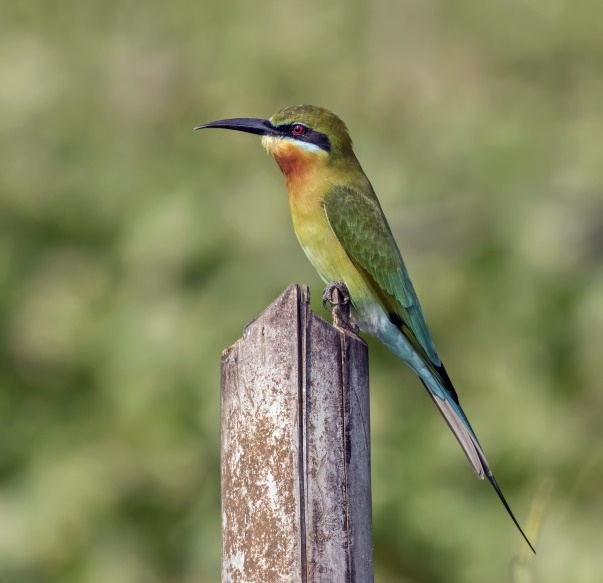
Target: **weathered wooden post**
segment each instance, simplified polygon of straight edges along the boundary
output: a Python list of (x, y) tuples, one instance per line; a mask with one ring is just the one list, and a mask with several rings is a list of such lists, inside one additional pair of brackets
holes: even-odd
[(367, 345), (346, 326), (345, 312), (334, 319), (338, 327), (330, 325), (310, 310), (308, 289), (293, 284), (263, 313), (247, 326), (242, 338), (224, 352), (222, 358), (221, 416), (222, 448), (222, 583), (373, 583), (368, 374)]

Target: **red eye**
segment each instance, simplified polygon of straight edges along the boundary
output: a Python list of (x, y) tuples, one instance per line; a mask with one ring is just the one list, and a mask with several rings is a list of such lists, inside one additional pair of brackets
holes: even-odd
[(304, 125), (300, 124), (293, 124), (291, 130), (292, 135), (297, 136), (303, 135), (306, 131), (306, 127)]

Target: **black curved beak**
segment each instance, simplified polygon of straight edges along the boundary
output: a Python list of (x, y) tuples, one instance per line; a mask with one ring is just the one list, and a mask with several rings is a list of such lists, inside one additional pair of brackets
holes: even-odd
[(268, 120), (257, 118), (233, 118), (229, 119), (219, 120), (200, 125), (193, 129), (197, 130), (209, 128), (216, 128), (234, 130), (260, 135), (281, 135)]

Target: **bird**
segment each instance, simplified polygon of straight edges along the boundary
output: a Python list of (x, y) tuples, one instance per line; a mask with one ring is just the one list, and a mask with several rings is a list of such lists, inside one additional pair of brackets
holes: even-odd
[(297, 105), (284, 108), (268, 119), (256, 118), (233, 118), (214, 121), (197, 126), (195, 130), (214, 128), (232, 130), (259, 135), (264, 149), (273, 157), (284, 176), (294, 230), (303, 250), (325, 283), (342, 282), (348, 288), (351, 318), (360, 329), (376, 337), (407, 365), (419, 378), (456, 438), (479, 479), (487, 478), (513, 522), (532, 551), (536, 552), (514, 515), (499, 486), (469, 420), (461, 407), (457, 393), (437, 351), (406, 266), (372, 185), (355, 155), (350, 134), (344, 122), (330, 110), (315, 105)]

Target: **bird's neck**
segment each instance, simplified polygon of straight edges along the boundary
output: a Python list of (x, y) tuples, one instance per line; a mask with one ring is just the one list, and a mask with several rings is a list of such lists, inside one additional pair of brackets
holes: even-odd
[(370, 185), (352, 151), (346, 158), (342, 158), (339, 162), (333, 162), (328, 153), (322, 150), (306, 149), (288, 141), (264, 137), (262, 142), (267, 151), (273, 156), (284, 176), (288, 193), (291, 213), (296, 231), (301, 224), (307, 221), (311, 222), (315, 220), (323, 221), (325, 216), (323, 206), (324, 198), (331, 189), (337, 186), (350, 183), (367, 184), (370, 190)]
[(299, 147), (294, 144), (280, 141), (268, 149), (269, 153), (273, 156), (284, 176), (289, 196), (289, 200), (292, 214), (305, 214), (318, 210), (329, 184), (332, 180), (332, 172), (327, 164), (328, 154), (322, 150), (310, 151)]

